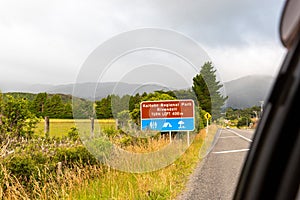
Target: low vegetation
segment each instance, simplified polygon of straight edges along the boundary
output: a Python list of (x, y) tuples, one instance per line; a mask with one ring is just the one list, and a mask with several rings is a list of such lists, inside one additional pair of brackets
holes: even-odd
[(219, 119), (219, 121), (222, 121), (223, 125), (232, 127), (243, 128), (255, 128), (256, 124), (257, 124), (258, 120), (261, 116), (262, 112), (261, 110), (262, 108), (258, 106), (254, 106), (250, 108), (238, 109), (228, 108), (226, 109), (224, 118)]
[[(206, 125), (203, 121), (206, 111), (214, 113), (220, 111), (226, 97), (221, 97), (219, 93), (211, 97), (208, 92), (218, 90), (221, 86), (215, 79), (212, 63), (206, 63), (203, 67), (202, 75), (198, 75), (193, 79), (195, 87), (189, 90), (173, 91), (157, 91), (152, 93), (132, 96), (126, 95), (122, 97), (111, 95), (96, 102), (75, 98), (71, 101), (71, 96), (54, 94), (41, 93), (36, 95), (21, 94), (7, 94), (3, 96), (0, 91), (0, 199), (168, 199), (175, 198), (184, 187), (189, 175), (197, 163), (209, 148), (216, 130), (215, 126), (210, 126), (209, 135), (203, 129)], [(140, 127), (140, 111), (139, 106), (141, 101), (165, 100), (187, 98), (193, 98), (196, 103), (195, 111), (196, 119), (195, 132), (192, 137), (193, 141), (189, 149), (181, 148), (176, 144), (187, 145), (187, 140), (178, 134), (177, 139), (173, 138), (171, 145), (168, 137), (163, 137), (160, 132), (142, 132), (136, 127)], [(168, 160), (163, 167), (152, 167), (150, 162), (136, 160), (132, 163), (140, 164), (149, 169), (136, 173), (123, 172), (111, 167), (108, 157), (113, 155), (114, 161), (120, 161), (118, 153), (124, 150), (132, 155), (160, 151), (172, 147), (163, 158), (169, 158), (173, 156), (175, 160)], [(50, 133), (44, 133), (44, 117), (50, 117)], [(213, 85), (206, 85), (203, 81), (204, 76), (209, 76)], [(198, 105), (200, 100), (205, 102), (205, 110)], [(90, 122), (94, 118), (101, 118), (101, 120), (95, 120), (93, 127)], [(113, 117), (119, 121), (117, 126), (115, 120), (109, 120)], [(89, 152), (98, 152), (99, 154), (93, 155)], [(180, 152), (177, 157), (173, 152)], [(114, 150), (122, 148), (119, 152)], [(215, 100), (214, 104), (208, 103)], [(158, 164), (161, 160), (155, 160)], [(76, 118), (75, 123), (72, 118)]]
[[(201, 131), (195, 138), (193, 143), (183, 156), (178, 159), (172, 164), (160, 170), (141, 174), (121, 172), (110, 168), (110, 173), (105, 174), (102, 178), (90, 181), (85, 181), (84, 187), (79, 187), (79, 189), (73, 190), (71, 194), (75, 199), (173, 199), (183, 190), (188, 179), (188, 175), (192, 172), (199, 160), (198, 156), (205, 137), (205, 131)], [(151, 145), (155, 145), (155, 143)]]
[[(42, 137), (19, 141), (11, 140), (6, 144), (2, 144), (1, 148), (0, 171), (0, 195), (6, 199), (21, 199), (25, 198), (50, 199), (54, 198), (77, 199), (128, 199), (166, 199), (173, 198), (183, 189), (189, 175), (199, 160), (199, 151), (206, 151), (206, 149), (201, 148), (206, 135), (204, 130), (195, 136), (194, 141), (185, 154), (169, 166), (163, 169), (153, 172), (137, 174), (118, 171), (98, 162), (82, 145), (80, 141), (73, 138), (65, 138), (64, 140), (56, 138), (46, 138)], [(142, 151), (148, 148), (152, 149), (159, 146), (163, 143), (167, 144), (168, 140), (159, 139), (152, 142), (149, 146), (143, 145)], [(134, 148), (131, 144), (128, 148)], [(135, 148), (137, 152), (140, 150)]]

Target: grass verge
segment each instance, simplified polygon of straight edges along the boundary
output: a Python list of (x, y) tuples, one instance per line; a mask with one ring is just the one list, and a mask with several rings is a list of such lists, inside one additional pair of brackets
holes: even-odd
[[(173, 199), (182, 192), (187, 182), (189, 175), (192, 173), (200, 159), (199, 156), (199, 151), (206, 151), (203, 148), (204, 141), (207, 137), (205, 130), (201, 130), (200, 134), (197, 134), (192, 144), (183, 155), (172, 164), (165, 168), (157, 171), (139, 174), (123, 172), (108, 168), (109, 173), (105, 173), (102, 177), (94, 180), (87, 180), (77, 188), (71, 192), (70, 197), (74, 199)], [(210, 141), (217, 129), (215, 126), (210, 126), (209, 135)]]
[[(199, 151), (204, 151), (206, 147), (204, 140), (207, 140), (214, 135), (213, 126), (210, 126), (210, 130), (208, 136), (204, 130), (196, 135), (193, 142), (186, 152), (172, 164), (165, 168), (157, 171), (146, 173), (128, 173), (115, 170), (105, 165), (97, 163), (80, 143), (67, 138), (63, 139), (55, 138), (34, 138), (31, 140), (24, 140), (16, 141), (12, 139), (5, 143), (0, 144), (0, 199), (174, 199), (184, 188), (189, 176), (194, 170), (199, 160)], [(149, 144), (148, 150), (154, 149), (152, 147), (161, 145), (163, 139), (158, 139), (156, 144), (155, 140)], [(144, 152), (145, 148), (135, 148), (134, 151), (138, 153)]]

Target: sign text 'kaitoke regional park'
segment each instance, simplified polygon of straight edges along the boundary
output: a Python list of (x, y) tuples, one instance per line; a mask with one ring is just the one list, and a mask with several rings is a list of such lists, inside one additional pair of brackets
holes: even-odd
[(167, 100), (165, 101), (147, 101), (141, 102), (140, 106), (141, 114), (141, 126), (142, 130), (146, 130), (169, 131), (193, 131), (195, 126), (194, 117), (194, 100)]

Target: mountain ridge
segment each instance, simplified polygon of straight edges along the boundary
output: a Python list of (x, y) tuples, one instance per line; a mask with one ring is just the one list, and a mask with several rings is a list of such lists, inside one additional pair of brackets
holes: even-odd
[(226, 94), (229, 97), (226, 103), (226, 107), (239, 108), (243, 108), (250, 107), (256, 105), (260, 105), (260, 101), (265, 101), (269, 94), (275, 78), (271, 76), (261, 75), (250, 75), (248, 76), (247, 76), (232, 80), (224, 83)]
[[(167, 88), (157, 85), (149, 85), (125, 83), (109, 82), (102, 83), (100, 84), (91, 82), (72, 84), (74, 83), (57, 85), (43, 84), (35, 84), (31, 85), (22, 84), (22, 87), (16, 83), (12, 85), (8, 84), (4, 84), (0, 82), (0, 88), (4, 93), (9, 92), (22, 92), (35, 93), (46, 92), (52, 94), (62, 94), (73, 95), (77, 97), (93, 100), (103, 98), (112, 93), (121, 96), (128, 94), (133, 95), (137, 93), (150, 92), (157, 90), (176, 90), (181, 88)], [(250, 107), (254, 105), (259, 105), (260, 101), (264, 101), (267, 97), (274, 80), (274, 77), (263, 75), (248, 75), (250, 76), (241, 77), (230, 81), (224, 82), (224, 89), (221, 93), (229, 97), (226, 103), (226, 107), (239, 108), (243, 108)]]

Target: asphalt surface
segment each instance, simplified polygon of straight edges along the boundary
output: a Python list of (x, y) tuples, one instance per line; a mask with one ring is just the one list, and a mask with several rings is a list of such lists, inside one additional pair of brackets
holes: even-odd
[(201, 200), (201, 199), (206, 200), (232, 199), (245, 158), (249, 150), (253, 135), (253, 130), (222, 129), (218, 139), (213, 149), (199, 165), (191, 176), (186, 189), (178, 198), (180, 200), (190, 200), (194, 199)]

